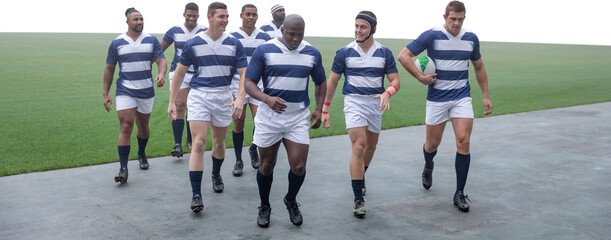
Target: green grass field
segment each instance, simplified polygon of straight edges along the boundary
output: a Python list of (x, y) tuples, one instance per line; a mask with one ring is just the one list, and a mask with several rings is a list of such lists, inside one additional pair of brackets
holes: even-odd
[[(102, 106), (102, 76), (109, 44), (119, 34), (18, 33), (0, 33), (0, 86), (2, 118), (0, 129), (0, 176), (113, 162), (118, 161), (117, 142), (119, 127), (116, 112), (107, 113)], [(481, 51), (488, 74), (491, 100), (494, 105), (493, 115), (504, 114), (611, 101), (611, 68), (611, 46), (594, 46), (481, 42)], [(401, 91), (391, 99), (391, 110), (383, 115), (383, 129), (424, 124), (424, 112), (426, 87), (415, 80), (398, 64), (401, 82)], [(173, 142), (171, 126), (166, 114), (169, 91), (168, 85), (156, 90), (155, 106), (150, 121), (151, 135), (146, 154), (151, 157), (169, 155)], [(346, 133), (342, 109), (343, 105), (341, 90), (342, 79), (330, 110), (332, 129), (328, 130), (320, 129), (311, 131), (311, 137), (317, 137)], [(330, 70), (336, 50), (353, 40), (348, 38), (305, 38), (321, 51), (327, 74)], [(476, 117), (481, 117), (483, 112), (479, 87), (471, 73), (472, 94)], [(410, 40), (398, 39), (377, 39), (384, 45), (391, 49), (396, 57)], [(245, 146), (251, 143), (252, 119), (247, 118)], [(137, 146), (134, 128), (130, 159), (136, 158)], [(170, 63), (173, 56), (173, 47), (164, 53)], [(227, 148), (232, 147), (230, 131), (227, 140)], [(114, 97), (115, 82), (110, 92)], [(314, 87), (310, 86), (311, 97)]]

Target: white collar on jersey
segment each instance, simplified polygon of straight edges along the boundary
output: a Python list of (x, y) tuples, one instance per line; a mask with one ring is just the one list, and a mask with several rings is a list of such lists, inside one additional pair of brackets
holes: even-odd
[(377, 49), (381, 47), (381, 44), (375, 40), (374, 41), (374, 42), (367, 53), (365, 53), (363, 49), (359, 46), (356, 40), (351, 43), (348, 46), (354, 49), (363, 57), (367, 56), (368, 57), (372, 57), (372, 56)]
[(238, 28), (232, 32), (236, 32), (243, 36), (245, 38), (254, 38), (262, 31), (258, 28), (255, 28), (255, 29), (250, 36), (244, 31), (240, 28)]
[(279, 38), (273, 38), (271, 41), (270, 39), (271, 43), (272, 43), (278, 47), (284, 52), (282, 53), (298, 53), (302, 50), (308, 45), (310, 45), (309, 43), (304, 40), (302, 40), (302, 41), (298, 47), (294, 50), (290, 50), (284, 43), (279, 40)]
[(439, 30), (445, 34), (449, 39), (461, 39), (462, 37), (467, 31), (464, 27), (462, 28), (461, 29), (459, 33), (456, 37), (449, 33), (446, 29), (444, 25), (441, 26), (433, 29)]
[(223, 33), (216, 41), (212, 40), (212, 38), (204, 31), (199, 33), (195, 36), (199, 36), (204, 40), (210, 43), (221, 43), (228, 37), (227, 33)]
[(185, 26), (183, 22), (182, 24), (178, 25), (185, 33), (196, 33), (201, 29), (204, 27), (204, 26), (198, 23), (195, 28), (191, 31), (188, 30), (186, 26)]
[(141, 32), (141, 33), (137, 39), (135, 41), (125, 33), (124, 33), (119, 37), (124, 39), (129, 43), (140, 43), (145, 37), (149, 36), (149, 34), (144, 32)]

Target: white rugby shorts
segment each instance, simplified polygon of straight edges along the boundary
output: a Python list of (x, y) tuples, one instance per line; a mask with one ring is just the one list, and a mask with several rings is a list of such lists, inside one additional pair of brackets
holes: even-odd
[(231, 116), (233, 107), (228, 105), (234, 100), (230, 91), (214, 92), (206, 92), (196, 89), (191, 89), (187, 99), (188, 121), (204, 121), (211, 122), (213, 126), (220, 127), (226, 127), (230, 125), (232, 121), (232, 117)]
[(154, 100), (154, 97), (146, 99), (134, 98), (130, 96), (120, 95), (121, 96), (116, 96), (115, 102), (116, 106), (116, 111), (124, 110), (133, 108), (137, 108), (137, 112), (144, 114), (149, 114), (152, 112)]
[(279, 114), (275, 112), (265, 104), (261, 104), (258, 109), (254, 122), (255, 126), (255, 132), (253, 138), (253, 142), (258, 146), (264, 148), (269, 147), (281, 140), (285, 138), (296, 143), (309, 145), (309, 130), (310, 126), (308, 120), (311, 111), (307, 108), (291, 112)]
[(382, 117), (383, 112), (380, 108), (380, 98), (373, 98), (373, 96), (351, 95), (346, 95), (344, 98), (344, 111), (345, 115), (346, 129), (355, 128), (360, 127), (367, 126), (367, 130), (375, 133), (379, 133), (381, 129)]
[[(262, 102), (251, 97), (250, 97), (247, 93), (243, 102), (244, 105), (248, 103), (251, 104), (259, 106)], [(239, 93), (238, 90), (236, 90), (232, 89), (232, 94), (234, 98), (238, 98), (237, 97)]]
[(461, 99), (445, 102), (433, 102), (427, 100), (426, 107), (426, 125), (437, 125), (447, 121), (451, 118), (474, 118), (472, 103), (472, 97), (466, 97)]
[[(190, 82), (193, 76), (193, 73), (185, 73), (185, 75), (183, 79), (183, 81), (179, 89), (189, 88), (190, 86)], [(171, 87), (171, 86), (174, 74), (174, 71), (172, 71), (169, 73), (170, 89)]]

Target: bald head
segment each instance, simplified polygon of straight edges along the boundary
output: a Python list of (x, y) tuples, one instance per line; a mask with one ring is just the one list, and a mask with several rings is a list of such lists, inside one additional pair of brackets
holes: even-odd
[(284, 27), (293, 28), (297, 27), (298, 28), (303, 28), (305, 27), (305, 23), (303, 19), (300, 15), (296, 14), (289, 14), (284, 20)]
[(281, 41), (286, 45), (288, 49), (293, 50), (297, 49), (301, 43), (303, 39), (304, 35), (305, 22), (301, 16), (294, 14), (286, 16), (284, 24), (281, 30), (282, 32), (282, 36)]

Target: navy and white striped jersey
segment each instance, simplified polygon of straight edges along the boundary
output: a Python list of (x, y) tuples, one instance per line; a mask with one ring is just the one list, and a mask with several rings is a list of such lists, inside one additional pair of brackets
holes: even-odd
[[(190, 33), (184, 24), (179, 24), (169, 29), (165, 34), (162, 40), (169, 45), (174, 44), (175, 51), (173, 60), (171, 64), (170, 72), (173, 72), (176, 68), (182, 53), (182, 50), (187, 40), (191, 38), (197, 34), (197, 33), (202, 32), (208, 29), (208, 28), (200, 24), (198, 24)], [(193, 67), (189, 67), (188, 73), (194, 73)]]
[(207, 92), (214, 92), (229, 91), (230, 86), (233, 74), (236, 72), (236, 68), (243, 68), (247, 67), (247, 60), (241, 42), (225, 33), (218, 39), (214, 42), (205, 32), (201, 32), (186, 42), (180, 59), (180, 63), (185, 66), (194, 65), (195, 73), (190, 83), (191, 88)]
[(463, 28), (456, 37), (452, 36), (443, 26), (426, 31), (413, 41), (406, 46), (415, 56), (427, 49), (427, 54), (434, 62), (436, 67), (437, 79), (434, 84), (429, 85), (428, 91), (427, 100), (435, 102), (443, 102), (461, 99), (466, 97), (470, 97), (470, 87), (468, 77), (469, 60), (475, 61), (481, 58), (479, 42), (478, 37), (472, 32)]
[[(238, 28), (238, 29), (230, 33), (230, 35), (238, 39), (241, 43), (244, 49), (245, 54), (247, 58), (247, 62), (250, 62), (251, 57), (257, 47), (262, 44), (270, 40), (270, 36), (266, 33), (259, 29), (255, 29), (250, 36), (245, 32)], [(239, 86), (239, 82), (240, 78), (239, 74), (236, 72), (233, 77), (233, 85)], [(261, 88), (263, 84), (259, 84)]]
[(281, 25), (278, 29), (274, 23), (270, 21), (270, 22), (266, 24), (261, 26), (260, 29), (264, 31), (266, 33), (272, 38), (277, 38), (282, 36), (281, 29), (283, 25)]
[(320, 52), (304, 40), (296, 49), (291, 51), (281, 42), (277, 39), (273, 39), (259, 46), (254, 52), (250, 62), (246, 71), (246, 77), (257, 82), (261, 79), (263, 81), (264, 93), (270, 96), (280, 97), (286, 101), (287, 108), (284, 112), (292, 112), (306, 108), (310, 104), (308, 93), (308, 84), (309, 76), (311, 76), (314, 83), (319, 84), (326, 82), (326, 77)]
[(263, 31), (259, 29), (255, 29), (250, 36), (239, 28), (229, 34), (238, 39), (241, 43), (244, 49), (245, 53), (247, 57), (247, 61), (250, 62), (250, 59), (256, 48), (260, 45), (270, 40), (271, 39), (269, 35)]
[(384, 84), (384, 78), (386, 74), (397, 73), (396, 63), (392, 52), (375, 40), (367, 54), (363, 51), (356, 41), (355, 41), (337, 51), (331, 70), (336, 73), (345, 75), (345, 80), (342, 92), (345, 95), (375, 95), (384, 93), (385, 89)]
[(152, 72), (152, 62), (160, 58), (165, 58), (160, 44), (157, 38), (147, 33), (141, 33), (137, 40), (135, 41), (124, 33), (115, 38), (109, 47), (106, 63), (114, 66), (119, 62), (119, 77), (116, 82), (116, 96), (124, 95), (136, 98), (147, 99), (155, 96), (153, 84)]

